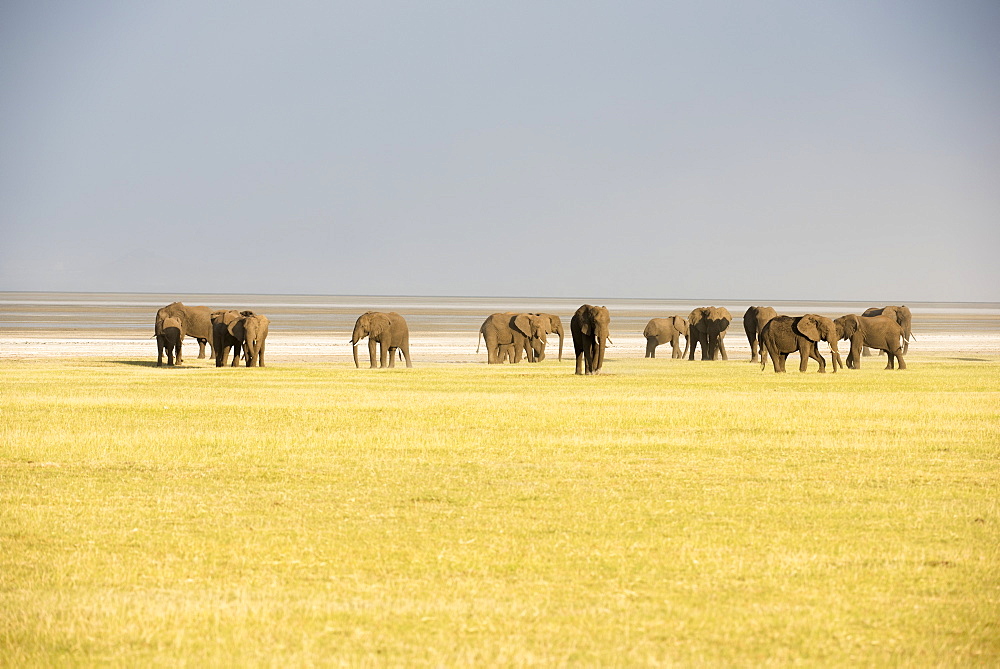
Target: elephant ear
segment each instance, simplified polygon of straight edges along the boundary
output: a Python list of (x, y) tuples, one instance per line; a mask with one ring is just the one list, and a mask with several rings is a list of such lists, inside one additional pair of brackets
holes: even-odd
[(892, 306), (888, 306), (883, 309), (882, 314), (890, 318), (894, 321), (903, 326), (905, 319), (903, 307)]
[(513, 323), (516, 329), (522, 334), (529, 337), (531, 336), (531, 317), (527, 314), (517, 314), (513, 319)]
[(245, 318), (237, 315), (236, 317), (227, 319), (226, 324), (227, 329), (231, 336), (232, 336), (238, 340), (243, 340), (245, 337)]
[(843, 330), (842, 339), (850, 339), (860, 328), (859, 316), (855, 314), (844, 315), (838, 322)]
[(703, 310), (699, 308), (700, 309), (694, 309), (690, 314), (688, 318), (689, 326), (698, 326), (701, 322), (703, 320), (704, 314)]
[(819, 323), (816, 316), (809, 314), (799, 319), (795, 327), (797, 332), (814, 343), (819, 341), (822, 337), (819, 327)]
[(390, 320), (386, 314), (378, 312), (369, 312), (369, 337), (378, 337), (390, 327)]
[(593, 320), (593, 313), (588, 309), (579, 314), (580, 316), (579, 321), (581, 333), (588, 336), (592, 334), (593, 330), (592, 326)]
[(722, 319), (726, 321), (727, 325), (732, 322), (732, 317), (729, 311), (724, 307), (717, 309), (717, 317)]
[(676, 315), (672, 317), (673, 319), (674, 326), (676, 330), (685, 336), (689, 334), (689, 325), (687, 320), (680, 316)]

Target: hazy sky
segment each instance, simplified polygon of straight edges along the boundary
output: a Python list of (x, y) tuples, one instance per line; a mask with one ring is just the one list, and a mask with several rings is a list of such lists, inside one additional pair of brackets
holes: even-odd
[(686, 298), (801, 299), (1000, 301), (1000, 4), (994, 0), (783, 2), (243, 2), (6, 0), (0, 8), (0, 290), (41, 290)]

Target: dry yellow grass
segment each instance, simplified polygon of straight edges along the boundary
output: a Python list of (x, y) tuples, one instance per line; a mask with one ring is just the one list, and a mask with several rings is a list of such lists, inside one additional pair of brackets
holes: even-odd
[(442, 364), (384, 372), (321, 364), (218, 371), (200, 362), (177, 370), (94, 360), (0, 362), (0, 665), (103, 664), (594, 664), (762, 664), (875, 665), (996, 664), (1000, 659), (1000, 363), (913, 358), (910, 370), (776, 375), (744, 362), (709, 363), (663, 360), (608, 360), (605, 377), (575, 377), (571, 362), (499, 367)]

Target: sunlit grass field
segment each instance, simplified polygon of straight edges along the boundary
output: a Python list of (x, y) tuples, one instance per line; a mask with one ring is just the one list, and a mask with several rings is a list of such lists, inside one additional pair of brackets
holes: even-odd
[(777, 375), (741, 361), (608, 360), (602, 377), (576, 377), (570, 361), (504, 366), (441, 364), (377, 372), (338, 364), (272, 365), (264, 369), (217, 369), (200, 360), (175, 369), (104, 360), (0, 361), (0, 667), (77, 664), (258, 665), (701, 665), (932, 666), (1000, 664), (1000, 362), (910, 356), (905, 372), (884, 372), (879, 358), (857, 371)]

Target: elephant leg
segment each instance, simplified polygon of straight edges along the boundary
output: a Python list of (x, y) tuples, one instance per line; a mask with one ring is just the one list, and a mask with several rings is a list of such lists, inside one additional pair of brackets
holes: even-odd
[(865, 345), (864, 344), (862, 351), (862, 355), (865, 357), (871, 357), (872, 353), (869, 346)]
[(724, 361), (728, 361), (728, 357), (724, 342), (724, 337), (720, 335), (718, 341), (718, 348), (717, 346), (718, 351), (721, 355), (721, 359)]
[(387, 355), (388, 353), (388, 347), (386, 342), (378, 341), (379, 353), (379, 368), (386, 368), (388, 365)]
[(584, 375), (584, 353), (582, 350), (576, 354), (576, 358), (575, 375)]
[(805, 372), (807, 369), (807, 362), (810, 357), (819, 363), (819, 373), (825, 373), (826, 361), (819, 352), (817, 345), (810, 345), (808, 351), (808, 356), (801, 352), (802, 359), (800, 363), (800, 371)]
[(901, 347), (886, 350), (888, 361), (887, 365), (885, 369), (894, 369), (894, 362), (898, 361), (898, 369), (902, 370), (906, 368), (901, 353)]
[(860, 341), (856, 344), (852, 343), (851, 351), (851, 355), (853, 359), (854, 369), (861, 369), (861, 360), (863, 345)]
[(206, 352), (205, 347), (207, 340), (203, 338), (197, 338), (199, 346), (199, 352), (198, 359), (202, 359), (206, 358)]
[(807, 372), (808, 360), (811, 356), (811, 352), (808, 348), (800, 347), (799, 349), (800, 361), (799, 372)]
[(819, 353), (818, 346), (813, 346), (813, 352), (812, 357), (818, 361), (819, 365), (819, 373), (826, 373), (826, 362), (824, 357)]
[(388, 368), (394, 368), (395, 357), (396, 355), (397, 347), (393, 346), (388, 346)]
[(647, 337), (647, 343), (645, 357), (648, 358), (655, 358), (656, 338), (654, 337)]
[(257, 354), (258, 364), (260, 367), (264, 367), (264, 357), (265, 343), (262, 339), (260, 342), (259, 348)]
[(399, 347), (402, 353), (405, 360), (406, 366), (408, 368), (412, 368), (412, 364), (410, 358), (408, 344), (408, 340)]
[(488, 337), (484, 331), (483, 333), (483, 337), (487, 353), (487, 360), (488, 364), (498, 364), (499, 358), (499, 346), (496, 338)]

